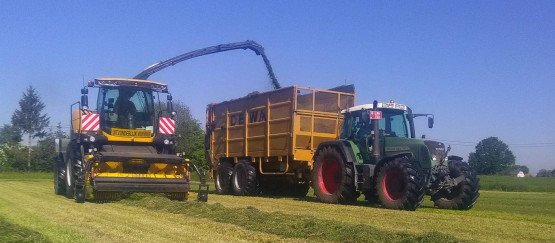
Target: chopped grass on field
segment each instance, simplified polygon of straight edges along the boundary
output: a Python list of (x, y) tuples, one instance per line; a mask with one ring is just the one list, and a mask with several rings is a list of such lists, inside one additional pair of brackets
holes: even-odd
[(0, 216), (0, 242), (51, 242), (45, 237), (37, 232), (21, 226), (13, 224), (9, 222), (4, 218)]
[(355, 242), (454, 242), (461, 241), (452, 236), (434, 231), (432, 231), (422, 234), (414, 234), (384, 231), (368, 225), (346, 223), (337, 221), (318, 219), (312, 216), (300, 215), (290, 215), (279, 212), (263, 212), (254, 207), (236, 208), (227, 208), (220, 204), (212, 204), (193, 202), (186, 202), (186, 203), (171, 201), (163, 197), (144, 194), (134, 194), (129, 198), (121, 201), (120, 203), (131, 206), (143, 207), (148, 210), (163, 211), (175, 214), (181, 214), (208, 219), (222, 223), (227, 223), (237, 225), (246, 229), (278, 235), (289, 238), (305, 238), (309, 240), (321, 240)]
[(555, 192), (555, 177), (526, 177), (522, 178), (507, 176), (479, 176), (480, 180), (480, 189), (483, 190), (509, 191), (512, 192)]
[(19, 181), (36, 180), (52, 179), (53, 178), (53, 174), (49, 172), (0, 172), (0, 179), (3, 180), (15, 180)]

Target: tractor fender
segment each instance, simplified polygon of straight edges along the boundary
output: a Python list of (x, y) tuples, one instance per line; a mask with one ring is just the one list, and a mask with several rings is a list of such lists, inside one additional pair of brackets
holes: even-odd
[(319, 153), (323, 148), (327, 147), (331, 147), (335, 148), (340, 151), (340, 152), (344, 157), (346, 162), (354, 164), (356, 160), (354, 153), (350, 146), (350, 143), (346, 140), (336, 140), (332, 141), (328, 141), (320, 143), (316, 150), (314, 154), (313, 159), (315, 159)]

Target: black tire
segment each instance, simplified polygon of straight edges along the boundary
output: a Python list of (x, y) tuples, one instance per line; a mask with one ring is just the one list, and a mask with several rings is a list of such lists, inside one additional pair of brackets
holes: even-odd
[(63, 158), (59, 155), (56, 160), (54, 167), (54, 190), (55, 194), (60, 195), (65, 195), (66, 191), (65, 184), (65, 174), (63, 173), (63, 169), (64, 165)]
[(320, 152), (319, 150), (315, 159), (313, 172), (312, 173), (312, 185), (316, 196), (321, 202), (335, 204), (339, 203), (344, 204), (350, 204), (355, 203), (360, 194), (356, 191), (354, 183), (354, 172), (352, 164), (347, 164), (341, 153), (336, 149), (332, 147), (324, 147)]
[(74, 164), (73, 156), (73, 152), (70, 152), (69, 156), (65, 164), (65, 181), (64, 179), (66, 191), (65, 192), (65, 196), (68, 198), (72, 199), (74, 198), (75, 182), (74, 169), (73, 162)]
[(472, 208), (479, 196), (479, 178), (477, 178), (476, 173), (472, 170), (468, 164), (462, 161), (452, 160), (448, 161), (449, 171), (449, 176), (453, 179), (465, 174), (465, 180), (448, 192), (444, 190), (438, 192), (431, 196), (435, 206), (442, 209), (467, 210)]
[(217, 168), (215, 178), (215, 186), (217, 194), (231, 194), (232, 190), (231, 184), (231, 180), (233, 172), (233, 167), (231, 163), (230, 162), (222, 161), (224, 162), (220, 162)]
[(233, 170), (232, 181), (233, 193), (236, 195), (255, 195), (259, 193), (259, 187), (256, 168), (248, 161), (241, 161), (236, 164)]
[(419, 165), (410, 161), (405, 157), (400, 157), (387, 162), (379, 168), (378, 176), (376, 182), (376, 191), (380, 202), (385, 208), (401, 210), (414, 210), (419, 207), (423, 199), (424, 193), (424, 180), (423, 180)]

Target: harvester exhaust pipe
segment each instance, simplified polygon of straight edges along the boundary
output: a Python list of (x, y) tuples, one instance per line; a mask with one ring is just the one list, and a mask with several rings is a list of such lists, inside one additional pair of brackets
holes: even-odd
[[(372, 127), (373, 139), (373, 155), (375, 159), (376, 162), (380, 160), (381, 156), (380, 140), (379, 129), (379, 119), (376, 117), (372, 117), (372, 121), (373, 129)], [(377, 100), (374, 100), (373, 105), (373, 111), (377, 111), (378, 105), (378, 104)], [(380, 120), (381, 118), (381, 113), (380, 115)]]

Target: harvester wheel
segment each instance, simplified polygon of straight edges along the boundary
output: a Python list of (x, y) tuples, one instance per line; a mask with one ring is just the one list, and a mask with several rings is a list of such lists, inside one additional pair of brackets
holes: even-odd
[(54, 188), (55, 194), (60, 195), (65, 195), (66, 191), (64, 176), (63, 171), (64, 164), (62, 158), (58, 156), (55, 163), (54, 180)]
[(392, 160), (383, 165), (378, 172), (376, 187), (378, 197), (382, 205), (386, 208), (404, 210), (414, 210), (420, 206), (424, 195), (424, 181), (420, 172), (419, 167), (416, 163), (412, 163), (407, 157), (401, 157)]
[(356, 191), (354, 183), (354, 172), (352, 164), (348, 164), (338, 150), (332, 147), (325, 147), (320, 151), (315, 159), (314, 167), (312, 175), (312, 181), (315, 195), (323, 202), (328, 203), (332, 203), (351, 204), (355, 202), (360, 194)]
[(221, 161), (223, 162), (220, 162), (217, 168), (215, 178), (215, 184), (216, 192), (219, 194), (230, 194), (232, 191), (231, 183), (231, 179), (233, 172), (233, 165), (229, 162), (225, 161)]
[(74, 197), (74, 186), (75, 182), (74, 177), (74, 171), (72, 158), (72, 154), (70, 154), (70, 156), (67, 160), (65, 165), (66, 169), (65, 174), (65, 188), (66, 188), (65, 192), (65, 196), (68, 198), (73, 199)]
[(459, 184), (450, 190), (451, 191), (442, 190), (432, 195), (432, 200), (434, 201), (434, 205), (440, 208), (444, 209), (467, 210), (473, 207), (479, 195), (479, 180), (468, 164), (462, 161), (452, 160), (448, 161), (449, 169), (449, 176), (454, 179), (463, 174), (466, 178)]
[(256, 195), (259, 191), (259, 185), (257, 175), (257, 171), (255, 167), (251, 163), (247, 161), (241, 161), (236, 164), (234, 168), (232, 177), (233, 191), (235, 195)]

